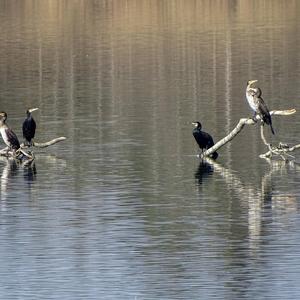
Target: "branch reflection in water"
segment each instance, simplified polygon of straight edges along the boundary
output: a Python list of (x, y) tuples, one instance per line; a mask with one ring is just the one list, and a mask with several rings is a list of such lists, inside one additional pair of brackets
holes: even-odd
[(35, 181), (36, 181), (37, 172), (36, 165), (34, 161), (31, 161), (30, 163), (23, 166), (23, 172), (24, 170), (23, 177), (24, 175), (24, 180), (28, 182), (28, 184), (30, 184)]
[(294, 212), (298, 210), (297, 198), (294, 193), (287, 193), (283, 191), (272, 182), (272, 177), (280, 173), (280, 178), (284, 177), (288, 177), (289, 170), (300, 171), (300, 166), (294, 162), (274, 161), (267, 159), (266, 161), (269, 163), (270, 169), (261, 179), (261, 185), (259, 188), (248, 183), (246, 184), (238, 177), (237, 173), (224, 167), (220, 164), (212, 159), (206, 158), (201, 161), (195, 173), (195, 178), (197, 179), (199, 186), (205, 184), (205, 181), (212, 178), (212, 175), (221, 177), (231, 193), (232, 192), (237, 195), (241, 202), (241, 206), (248, 212), (248, 236), (250, 249), (254, 250), (258, 247), (261, 236), (264, 232), (262, 227), (276, 216)]

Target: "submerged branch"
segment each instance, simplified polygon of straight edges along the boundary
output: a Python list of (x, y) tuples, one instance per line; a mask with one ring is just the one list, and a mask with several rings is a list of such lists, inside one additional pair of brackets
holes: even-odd
[[(258, 122), (257, 121), (261, 120), (260, 116), (258, 114), (253, 118), (241, 118), (236, 126), (229, 134), (219, 141), (212, 147), (202, 153), (201, 157), (207, 157), (213, 153), (232, 140), (235, 136), (241, 132), (245, 125), (254, 125)], [(278, 115), (285, 116), (293, 114), (296, 112), (296, 109), (290, 109), (288, 110), (276, 110), (270, 111), (271, 116), (272, 115)], [(263, 133), (263, 124), (261, 127), (261, 136), (264, 143), (269, 149), (270, 154), (275, 153), (272, 147), (266, 140)], [(291, 151), (298, 149), (296, 148)], [(293, 148), (288, 148), (291, 149)]]

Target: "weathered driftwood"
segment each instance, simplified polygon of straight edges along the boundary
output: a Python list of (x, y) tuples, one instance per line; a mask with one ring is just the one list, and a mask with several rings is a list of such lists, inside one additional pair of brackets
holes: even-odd
[[(31, 146), (33, 147), (42, 148), (43, 148), (53, 145), (61, 141), (67, 140), (66, 139), (66, 137), (59, 137), (57, 138), (56, 138), (47, 142), (42, 143), (34, 142), (34, 140)], [(21, 147), (22, 148), (28, 148), (28, 146), (23, 144), (22, 142)]]
[(285, 154), (287, 156), (294, 157), (291, 155), (287, 153), (292, 152), (300, 148), (300, 144), (294, 145), (295, 146), (290, 146), (286, 144), (278, 143), (280, 144), (276, 147), (271, 147), (271, 149), (265, 153), (260, 155), (261, 158), (270, 158), (274, 155), (278, 155), (282, 157), (283, 160), (286, 160)]
[[(260, 116), (256, 114), (255, 118), (241, 118), (236, 126), (229, 134), (219, 141), (212, 147), (207, 150), (200, 155), (202, 157), (207, 157), (213, 153), (232, 140), (235, 136), (241, 132), (245, 125), (254, 125), (261, 120)], [(269, 150), (267, 153), (260, 155), (260, 157), (267, 158), (272, 157), (272, 155), (280, 155), (284, 159), (285, 159), (284, 155), (288, 155), (287, 152), (291, 152), (299, 148), (300, 148), (300, 145), (296, 145), (291, 147), (282, 143), (279, 143), (279, 146), (275, 147), (268, 143), (265, 138), (263, 132), (263, 124), (261, 124), (261, 137), (265, 145), (267, 146)], [(274, 110), (269, 113), (272, 115), (276, 115), (285, 116), (293, 114), (296, 112), (296, 109), (290, 109), (288, 110)]]
[[(0, 155), (5, 154), (5, 153), (9, 151), (9, 148), (7, 147), (5, 148), (0, 150)], [(5, 155), (3, 155), (3, 156), (4, 156)]]
[(44, 148), (55, 144), (62, 141), (66, 140), (66, 137), (60, 137), (43, 143), (33, 142), (31, 146), (26, 145), (23, 143), (21, 144), (19, 149), (17, 151), (13, 151), (11, 150), (7, 147), (3, 149), (0, 150), (0, 156), (2, 156), (10, 158), (20, 159), (20, 157), (24, 157), (25, 156), (27, 160), (31, 161), (34, 160), (34, 155), (32, 151), (28, 151), (27, 149), (31, 147)]
[(16, 151), (12, 151), (7, 147), (5, 148), (0, 150), (0, 156), (5, 156), (3, 157), (11, 158), (20, 159), (20, 157), (26, 157), (26, 159), (33, 160), (34, 158), (34, 157), (33, 153), (29, 152), (26, 151), (21, 148)]

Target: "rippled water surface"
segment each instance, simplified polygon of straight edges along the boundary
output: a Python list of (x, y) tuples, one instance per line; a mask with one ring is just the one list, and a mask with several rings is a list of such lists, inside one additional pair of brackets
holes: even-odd
[[(2, 158), (0, 164), (0, 299), (298, 299), (300, 295), (300, 186), (300, 166), (295, 163), (271, 163), (258, 157), (266, 150), (261, 141), (258, 126), (247, 127), (231, 143), (220, 149), (217, 162), (199, 161), (197, 147), (193, 138), (191, 121), (200, 120), (217, 141), (234, 127), (240, 118), (252, 115), (244, 97), (246, 80), (258, 79), (265, 100), (271, 109), (299, 108), (300, 87), (300, 7), (298, 1), (231, 1), (187, 0), (161, 1), (143, 0), (135, 1), (33, 0), (15, 1), (1, 0), (0, 7), (0, 110), (8, 112), (8, 123), (21, 138), (21, 126), (27, 107), (40, 107), (34, 114), (37, 124), (36, 141), (42, 142), (66, 135), (67, 140), (45, 149), (35, 149), (36, 159), (32, 165), (24, 166)], [(265, 128), (266, 138), (293, 144), (299, 143), (300, 126), (299, 115), (273, 118), (276, 135), (272, 138), (269, 128)]]

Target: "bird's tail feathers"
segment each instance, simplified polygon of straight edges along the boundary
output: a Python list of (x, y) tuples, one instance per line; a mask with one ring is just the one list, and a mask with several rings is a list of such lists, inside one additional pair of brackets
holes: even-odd
[(267, 123), (265, 124), (270, 125), (271, 129), (273, 135), (275, 135), (275, 132), (273, 128), (272, 123), (271, 115), (269, 114), (264, 114), (262, 118), (264, 123)]
[(275, 135), (275, 132), (273, 128), (272, 123), (270, 123), (270, 126), (272, 134)]

